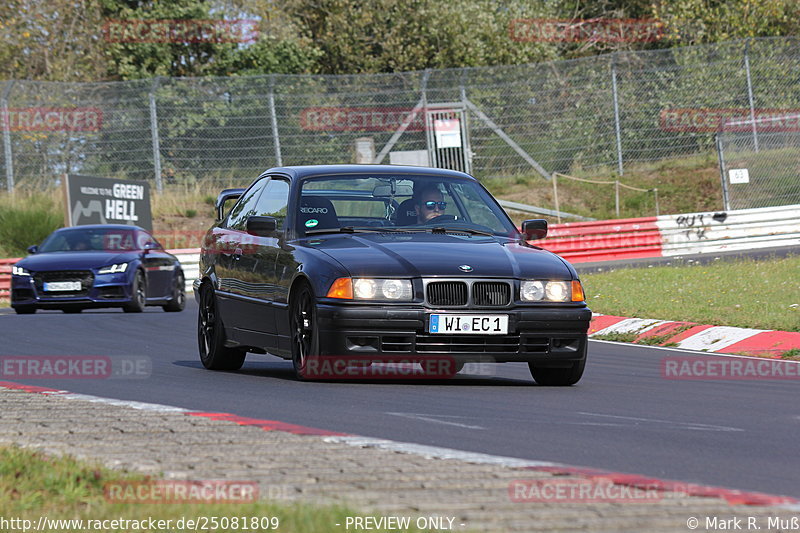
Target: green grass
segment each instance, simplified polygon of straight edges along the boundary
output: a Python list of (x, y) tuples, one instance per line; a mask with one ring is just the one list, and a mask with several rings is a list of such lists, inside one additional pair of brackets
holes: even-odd
[[(644, 189), (658, 188), (659, 214), (668, 214), (718, 210), (722, 208), (722, 195), (719, 171), (716, 154), (710, 152), (692, 156), (626, 165), (623, 177), (618, 175), (615, 168), (594, 168), (590, 170), (577, 169), (567, 174), (575, 177), (603, 181), (619, 180), (623, 184)], [(561, 211), (598, 219), (616, 219), (615, 190), (614, 185), (599, 185), (558, 178), (558, 192)], [(526, 175), (486, 177), (480, 181), (498, 198), (555, 210), (553, 183), (532, 172)], [(633, 191), (620, 188), (620, 218), (631, 218), (656, 215), (654, 193)], [(516, 222), (535, 216), (512, 212), (512, 217)], [(555, 218), (543, 216), (551, 222), (556, 222)], [(565, 217), (562, 222), (575, 221)]]
[(60, 199), (56, 194), (50, 193), (27, 192), (23, 190), (11, 195), (0, 196), (0, 258), (25, 256), (28, 247), (34, 244), (38, 244), (53, 231), (64, 224), (64, 211), (61, 206)]
[[(0, 517), (28, 519), (35, 525), (41, 516), (56, 519), (111, 520), (116, 519), (141, 520), (151, 517), (157, 520), (172, 520), (173, 528), (179, 518), (215, 517), (279, 517), (279, 532), (312, 533), (342, 532), (346, 516), (366, 516), (366, 513), (353, 511), (341, 506), (317, 506), (268, 502), (228, 504), (127, 504), (108, 502), (104, 496), (104, 484), (117, 481), (141, 481), (149, 479), (143, 476), (116, 471), (70, 458), (50, 457), (33, 451), (12, 447), (0, 448)], [(104, 528), (104, 532), (140, 531), (145, 532), (165, 531), (146, 528), (142, 529)], [(218, 528), (205, 531), (236, 531), (232, 528), (226, 529)], [(248, 531), (269, 531), (263, 529)]]
[(694, 322), (707, 324), (791, 331), (800, 331), (800, 256), (791, 257), (763, 260), (740, 259), (733, 261), (718, 261), (710, 264), (691, 266), (669, 266), (638, 269), (622, 269), (604, 273), (584, 274), (581, 278), (587, 294), (587, 303), (594, 312), (620, 316)]

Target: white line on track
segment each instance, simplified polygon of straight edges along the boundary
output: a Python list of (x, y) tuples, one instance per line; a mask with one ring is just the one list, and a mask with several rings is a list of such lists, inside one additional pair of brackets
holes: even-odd
[(405, 413), (393, 412), (388, 412), (385, 414), (396, 416), (420, 420), (435, 423), (471, 429), (482, 430), (486, 430), (487, 428), (481, 426), (464, 424), (455, 422), (451, 422), (443, 420), (439, 420), (438, 418), (461, 418), (458, 417), (442, 415), (428, 414)]
[(384, 449), (402, 453), (418, 455), (430, 458), (459, 460), (471, 463), (499, 465), (514, 468), (565, 466), (558, 463), (530, 460), (463, 451), (447, 448), (400, 442), (383, 439), (355, 436), (333, 436), (324, 438), (325, 442), (340, 443), (358, 447)]
[(613, 415), (600, 413), (582, 412), (578, 412), (577, 414), (595, 417), (613, 418), (614, 419), (638, 422), (643, 422), (670, 425), (676, 428), (682, 428), (692, 430), (731, 432), (744, 431), (744, 429), (727, 426), (723, 426), (706, 424), (687, 422), (680, 422), (667, 420)]

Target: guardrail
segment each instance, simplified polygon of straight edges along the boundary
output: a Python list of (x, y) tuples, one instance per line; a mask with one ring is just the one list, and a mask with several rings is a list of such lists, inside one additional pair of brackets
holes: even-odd
[(662, 248), (662, 238), (657, 222), (657, 217), (639, 218), (558, 224), (550, 225), (547, 239), (531, 242), (537, 246), (540, 246), (560, 255), (571, 262), (605, 261), (660, 256)]
[(533, 243), (556, 253), (574, 263), (709, 253), (738, 250), (800, 245), (800, 205), (785, 206), (728, 211), (702, 212), (654, 217), (588, 222), (580, 222), (551, 225), (546, 239)]
[(9, 298), (10, 290), (10, 286), (11, 266), (20, 259), (18, 258), (14, 258), (12, 259), (0, 259), (0, 299)]
[[(702, 212), (685, 214), (601, 221), (577, 222), (551, 225), (546, 239), (532, 242), (537, 245), (554, 252), (575, 263), (696, 254), (771, 247), (800, 246), (800, 205), (795, 205), (732, 211)], [(187, 290), (192, 290), (192, 281), (199, 276), (199, 248), (167, 250), (178, 257), (184, 269)], [(20, 258), (0, 260), (0, 298), (9, 298), (11, 266)]]

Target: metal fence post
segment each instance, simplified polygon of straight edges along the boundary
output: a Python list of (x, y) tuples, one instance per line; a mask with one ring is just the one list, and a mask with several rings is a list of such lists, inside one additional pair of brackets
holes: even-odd
[(425, 69), (423, 73), (420, 85), (420, 101), (422, 105), (423, 121), (425, 126), (426, 140), (426, 148), (428, 152), (428, 166), (437, 167), (437, 162), (435, 146), (435, 139), (432, 125), (428, 111), (427, 86), (431, 73), (431, 69)]
[(274, 75), (270, 75), (269, 82), (269, 89), (268, 100), (270, 111), (272, 132), (274, 144), (274, 148), (277, 166), (283, 166), (278, 127), (274, 97)]
[(614, 112), (615, 126), (616, 142), (618, 165), (618, 171), (619, 175), (624, 175), (623, 162), (621, 143), (621, 132), (618, 97), (617, 80), (617, 70), (616, 68), (617, 54), (613, 52), (611, 59), (612, 89)]
[(744, 59), (748, 91), (748, 95), (750, 110), (750, 118), (752, 126), (753, 139), (755, 152), (759, 152), (759, 148), (756, 121), (755, 120), (754, 101), (752, 84), (749, 57), (749, 45), (750, 41), (749, 39), (745, 41)]
[(727, 182), (725, 178), (726, 170), (724, 157), (723, 144), (719, 133), (714, 135), (717, 148), (720, 171), (721, 182), (723, 195), (723, 207), (726, 211), (730, 210), (729, 199), (729, 194)]
[(16, 80), (10, 80), (5, 87), (0, 104), (2, 115), (2, 124), (4, 152), (7, 190), (10, 194), (14, 192), (14, 179), (13, 158), (10, 131), (10, 122), (8, 112), (8, 96)]
[(159, 194), (163, 192), (161, 161), (156, 102), (155, 94), (161, 77), (156, 77), (153, 82), (149, 96), (150, 119), (151, 127), (153, 157), (156, 188)]

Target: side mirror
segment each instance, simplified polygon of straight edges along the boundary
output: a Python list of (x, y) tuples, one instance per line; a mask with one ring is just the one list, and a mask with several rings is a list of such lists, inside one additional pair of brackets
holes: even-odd
[(247, 218), (246, 227), (246, 231), (251, 234), (258, 236), (273, 236), (277, 228), (277, 220), (275, 217), (267, 216), (251, 216)]
[(225, 215), (225, 205), (227, 201), (239, 199), (245, 191), (247, 189), (239, 188), (232, 189), (225, 189), (219, 194), (215, 203), (216, 216), (218, 221), (222, 220)]
[(146, 253), (151, 250), (156, 250), (160, 248), (158, 244), (157, 243), (152, 241), (148, 241), (143, 245), (143, 249), (145, 253)]
[(522, 232), (526, 240), (533, 240), (545, 238), (548, 231), (548, 224), (546, 220), (542, 219), (532, 219), (530, 220), (525, 220), (522, 224)]
[(33, 245), (27, 248), (27, 252), (30, 254), (35, 254), (37, 253), (39, 249), (38, 245)]

